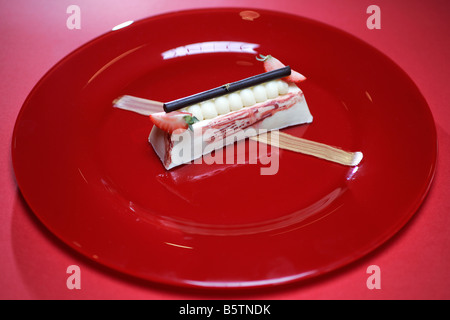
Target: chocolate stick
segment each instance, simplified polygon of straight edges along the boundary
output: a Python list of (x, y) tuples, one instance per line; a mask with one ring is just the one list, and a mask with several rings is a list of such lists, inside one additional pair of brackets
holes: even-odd
[(211, 99), (233, 92), (240, 90), (266, 82), (288, 76), (291, 74), (291, 68), (288, 66), (277, 69), (257, 75), (212, 89), (176, 100), (169, 102), (163, 104), (163, 108), (166, 113), (174, 111), (197, 103)]

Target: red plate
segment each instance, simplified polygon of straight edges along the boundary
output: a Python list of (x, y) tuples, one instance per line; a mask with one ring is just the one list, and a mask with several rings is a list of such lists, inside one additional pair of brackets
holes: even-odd
[[(12, 156), (19, 187), (32, 210), (50, 230), (71, 247), (101, 264), (144, 279), (170, 284), (207, 287), (252, 287), (279, 284), (320, 275), (352, 262), (373, 250), (395, 234), (413, 215), (425, 197), (433, 177), (437, 155), (437, 142), (434, 122), (426, 102), (414, 84), (402, 70), (380, 52), (347, 34), (325, 25), (292, 15), (260, 10), (216, 9), (172, 13), (143, 20), (95, 39), (69, 55), (48, 72), (29, 95), (18, 117), (13, 137)], [(351, 168), (284, 150), (279, 151), (279, 163), (276, 175), (260, 175), (260, 169), (270, 164), (241, 164), (185, 165), (166, 172), (147, 140), (152, 125), (147, 117), (113, 108), (111, 102), (120, 95), (127, 94), (163, 101), (168, 101), (262, 72), (261, 65), (254, 57), (260, 53), (273, 55), (307, 77), (302, 87), (314, 118), (313, 124), (287, 129), (288, 133), (354, 151), (362, 151), (365, 157), (359, 166)]]

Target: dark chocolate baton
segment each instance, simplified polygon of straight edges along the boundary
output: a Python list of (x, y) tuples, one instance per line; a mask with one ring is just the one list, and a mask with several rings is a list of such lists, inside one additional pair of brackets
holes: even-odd
[(166, 113), (181, 109), (188, 106), (234, 92), (266, 82), (288, 76), (291, 74), (291, 68), (288, 66), (260, 74), (241, 80), (223, 85), (219, 87), (169, 102), (163, 104), (163, 108)]

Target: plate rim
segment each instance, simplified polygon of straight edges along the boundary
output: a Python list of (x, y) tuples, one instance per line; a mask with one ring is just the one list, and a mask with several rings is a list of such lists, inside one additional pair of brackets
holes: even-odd
[[(373, 50), (391, 65), (395, 67), (414, 87), (414, 89), (420, 96), (425, 104), (431, 120), (431, 131), (432, 139), (435, 143), (430, 172), (426, 181), (422, 182), (423, 190), (409, 211), (398, 224), (393, 232), (388, 232), (384, 235), (382, 240), (377, 241), (378, 244), (360, 252), (360, 254), (343, 260), (330, 270), (335, 270), (359, 260), (366, 255), (382, 246), (389, 240), (393, 238), (407, 225), (410, 220), (420, 209), (428, 195), (433, 183), (436, 173), (439, 151), (439, 144), (436, 125), (434, 119), (430, 106), (417, 84), (406, 71), (402, 68), (391, 58), (383, 52), (369, 43), (346, 31), (332, 25), (293, 13), (275, 10), (245, 7), (217, 7), (213, 8), (200, 8), (184, 10), (178, 10), (166, 12), (142, 18), (136, 21), (131, 25), (146, 23), (155, 19), (166, 19), (178, 15), (188, 15), (197, 14), (203, 12), (224, 12), (222, 11), (235, 12), (238, 10), (248, 10), (257, 11), (267, 14), (275, 14), (285, 16), (289, 16), (294, 19), (298, 19), (321, 26), (343, 35)], [(52, 73), (78, 53), (107, 37), (111, 36), (115, 33), (120, 32), (120, 30), (114, 31), (110, 30), (99, 35), (71, 51), (62, 58), (44, 73), (28, 94), (21, 107), (15, 121), (11, 142), (11, 157), (13, 170), (17, 185), (21, 194), (27, 205), (33, 213), (46, 228), (52, 232), (61, 241), (77, 252), (82, 251), (77, 248), (60, 237), (56, 231), (37, 213), (28, 200), (26, 191), (22, 190), (21, 183), (17, 178), (17, 170), (14, 159), (17, 157), (14, 143), (20, 121), (26, 108), (30, 103), (34, 95), (45, 82), (48, 77), (51, 77)], [(154, 281), (170, 285), (181, 286), (209, 288), (231, 289), (252, 287), (253, 288), (284, 284), (296, 282), (329, 272), (323, 271), (297, 277), (280, 282), (279, 279), (265, 280), (262, 285), (255, 284), (255, 281), (248, 281), (247, 286), (245, 281), (240, 281), (239, 285), (230, 286), (226, 285), (215, 285), (211, 286), (206, 283), (198, 284), (188, 283), (175, 280), (170, 280), (153, 276)], [(144, 279), (144, 278), (127, 272), (102, 261), (95, 261), (95, 262), (139, 279)], [(92, 259), (83, 252), (83, 255), (92, 261)]]

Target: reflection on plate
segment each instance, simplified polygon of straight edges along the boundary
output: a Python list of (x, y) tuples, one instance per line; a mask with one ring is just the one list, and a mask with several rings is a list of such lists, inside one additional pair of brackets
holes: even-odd
[[(434, 173), (436, 158), (436, 134), (433, 120), (425, 100), (408, 76), (381, 53), (349, 35), (325, 25), (293, 15), (260, 10), (216, 9), (172, 13), (138, 21), (93, 40), (71, 54), (49, 71), (30, 93), (17, 119), (12, 146), (13, 163), (19, 186), (31, 209), (52, 232), (74, 249), (106, 266), (148, 280), (177, 285), (209, 287), (241, 287), (273, 285), (320, 275), (352, 262), (373, 250), (395, 234), (413, 215), (426, 195)], [(168, 101), (253, 75), (260, 72), (255, 56), (260, 53), (275, 55), (308, 78), (301, 86), (315, 120), (313, 124), (286, 129), (290, 134), (364, 153), (364, 159), (359, 166), (351, 168), (283, 150), (278, 150), (279, 168), (276, 175), (264, 176), (260, 174), (261, 163), (184, 165), (166, 172), (146, 140), (152, 125), (146, 117), (112, 107), (111, 102), (120, 95), (126, 94), (162, 101)]]

